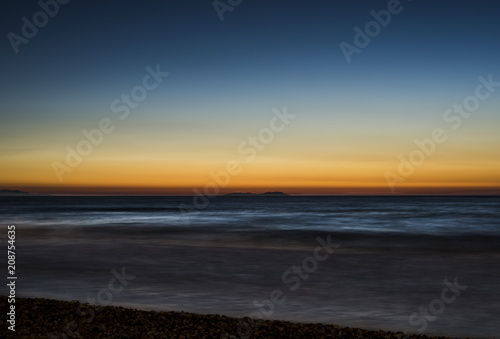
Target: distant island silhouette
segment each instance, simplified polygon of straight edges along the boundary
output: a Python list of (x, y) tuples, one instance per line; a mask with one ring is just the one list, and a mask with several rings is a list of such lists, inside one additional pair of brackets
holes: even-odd
[(289, 196), (289, 195), (283, 192), (270, 192), (260, 193), (242, 192), (237, 192), (233, 193), (229, 193), (222, 196)]
[(36, 194), (25, 192), (18, 190), (13, 190), (3, 189), (1, 190), (0, 191), (0, 196), (46, 196), (49, 194)]
[(29, 194), (29, 193), (17, 190), (12, 190), (2, 189), (4, 190), (0, 190), (0, 195), (25, 195)]

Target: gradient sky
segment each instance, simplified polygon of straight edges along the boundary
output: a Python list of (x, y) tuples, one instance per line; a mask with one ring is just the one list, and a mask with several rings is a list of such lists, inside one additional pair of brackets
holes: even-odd
[[(59, 12), (15, 53), (7, 34), (21, 34), (23, 16), (31, 20), (40, 7), (36, 1), (6, 1), (0, 26), (4, 36), (0, 49), (1, 94), (0, 109), (0, 189), (22, 189), (30, 192), (76, 194), (81, 193), (190, 194), (213, 182), (209, 173), (223, 171), (230, 160), (240, 163), (241, 173), (231, 176), (228, 186), (219, 185), (220, 192), (280, 190), (297, 194), (341, 194), (500, 193), (500, 86), (455, 130), (452, 123), (443, 120), (443, 112), (474, 94), (480, 76), (500, 81), (500, 6), (494, 1), (401, 1), (402, 12), (392, 15), (391, 21), (348, 63), (339, 46), (343, 41), (354, 46), (355, 25), (363, 29), (373, 18), (369, 11), (387, 10), (388, 1), (243, 1), (220, 19), (211, 1), (72, 1), (59, 7)], [(103, 118), (110, 119), (116, 128), (60, 181), (53, 168), (55, 162), (66, 165), (67, 146), (74, 148), (85, 137), (81, 131), (95, 129)], [(441, 128), (448, 138), (391, 192), (385, 176), (389, 172), (399, 175), (400, 156), (406, 158), (417, 148), (413, 139), (428, 139), (435, 128)], [(147, 68), (158, 65), (169, 74), (123, 121), (111, 108), (111, 103), (141, 84)], [(251, 161), (237, 149), (248, 137), (269, 126), (274, 109), (284, 110), (297, 116)]]

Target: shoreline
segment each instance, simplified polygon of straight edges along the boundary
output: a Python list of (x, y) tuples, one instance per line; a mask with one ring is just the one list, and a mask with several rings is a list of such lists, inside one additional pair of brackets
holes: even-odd
[[(105, 306), (93, 305), (76, 301), (65, 301), (41, 298), (16, 298), (16, 332), (8, 331), (5, 323), (1, 332), (7, 332), (7, 338), (69, 338), (73, 337), (80, 338), (241, 338), (385, 338), (412, 339), (437, 338), (444, 339), (449, 337), (408, 334), (400, 332), (366, 330), (357, 328), (343, 327), (334, 324), (304, 323), (275, 320), (262, 320), (247, 318), (237, 318), (214, 314), (202, 314), (168, 311), (149, 311), (117, 306)], [(8, 309), (7, 297), (1, 295), (0, 302), (3, 309)]]

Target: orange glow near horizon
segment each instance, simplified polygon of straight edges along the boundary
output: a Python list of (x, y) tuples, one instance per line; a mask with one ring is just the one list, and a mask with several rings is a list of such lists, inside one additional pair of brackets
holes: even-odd
[[(298, 123), (275, 135), (275, 139), (264, 148), (255, 152), (255, 159), (237, 150), (239, 144), (260, 129), (252, 127), (234, 136), (219, 137), (216, 133), (203, 135), (196, 142), (180, 134), (176, 143), (151, 137), (152, 130), (142, 130), (135, 135), (135, 143), (125, 137), (132, 131), (122, 130), (110, 135), (77, 165), (61, 172), (61, 183), (53, 167), (54, 161), (67, 167), (64, 137), (48, 141), (37, 149), (27, 147), (28, 140), (20, 140), (19, 148), (28, 150), (24, 152), (4, 152), (0, 169), (0, 189), (16, 189), (36, 193), (61, 194), (98, 194), (193, 195), (195, 188), (204, 193), (205, 185), (218, 186), (219, 195), (238, 191), (262, 193), (268, 191), (283, 191), (290, 194), (330, 195), (345, 194), (500, 194), (500, 161), (496, 155), (500, 146), (500, 141), (493, 137), (481, 137), (482, 130), (476, 129), (467, 132), (478, 137), (463, 139), (456, 137), (436, 146), (436, 151), (413, 168), (413, 173), (407, 175), (408, 169), (400, 163), (402, 158), (407, 160), (415, 147), (412, 140), (416, 138), (422, 139), (428, 135), (414, 132), (409, 128), (407, 137), (387, 130), (383, 137), (365, 130), (348, 134), (338, 130), (333, 133), (323, 126), (303, 132), (304, 124)], [(387, 173), (399, 176), (392, 193), (386, 177)], [(223, 171), (230, 182), (217, 183), (213, 176)], [(228, 174), (228, 163), (238, 163), (234, 173)], [(257, 125), (266, 127), (272, 113)], [(80, 136), (74, 135), (73, 149)]]
[(395, 186), (393, 193), (384, 178), (384, 173), (392, 164), (373, 164), (369, 171), (367, 166), (327, 163), (306, 163), (301, 165), (292, 161), (279, 164), (250, 164), (240, 163), (241, 172), (237, 175), (228, 175), (223, 162), (203, 166), (199, 164), (186, 167), (155, 163), (141, 164), (134, 166), (134, 162), (110, 163), (89, 161), (65, 176), (63, 183), (58, 183), (52, 170), (38, 171), (27, 180), (22, 180), (27, 172), (20, 171), (15, 175), (11, 174), (10, 183), (2, 182), (0, 189), (17, 189), (34, 193), (65, 194), (172, 195), (195, 195), (197, 191), (206, 194), (224, 194), (234, 192), (249, 192), (262, 193), (268, 191), (281, 191), (294, 195), (346, 195), (437, 194), (500, 194), (500, 183), (498, 179), (498, 168), (481, 169), (466, 171), (460, 167), (448, 168), (431, 163), (426, 166), (415, 170), (415, 174)]

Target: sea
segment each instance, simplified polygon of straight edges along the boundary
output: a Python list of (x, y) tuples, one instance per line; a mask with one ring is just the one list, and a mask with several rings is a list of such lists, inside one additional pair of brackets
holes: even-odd
[[(361, 328), (458, 337), (500, 338), (500, 196), (224, 196), (207, 198), (202, 202), (199, 197), (65, 196), (26, 196), (22, 197), (0, 197), (1, 244), (6, 254), (8, 225), (15, 225), (17, 297), (39, 297), (88, 302), (97, 305), (116, 305), (148, 310), (180, 311), (301, 322), (316, 322)], [(8, 295), (6, 284), (2, 284), (1, 294)], [(1, 261), (7, 273), (7, 260)]]

